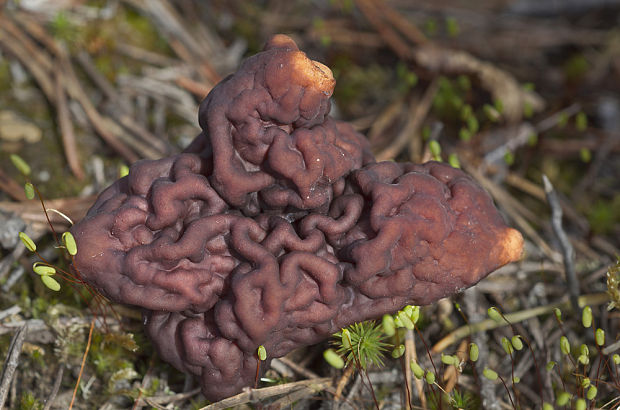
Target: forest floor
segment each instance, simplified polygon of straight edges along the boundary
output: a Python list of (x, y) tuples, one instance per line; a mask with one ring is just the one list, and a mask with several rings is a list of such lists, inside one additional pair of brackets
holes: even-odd
[[(620, 1), (484, 0), (464, 2), (459, 0), (201, 1), (183, 0), (0, 0), (0, 365), (0, 408), (156, 408), (160, 409), (287, 408), (408, 408), (482, 408), (541, 408), (543, 402), (566, 408), (620, 408), (620, 212)], [(331, 115), (350, 122), (368, 138), (377, 159), (420, 162), (435, 158), (465, 169), (490, 193), (509, 224), (522, 232), (527, 244), (522, 260), (499, 269), (470, 290), (422, 308), (416, 331), (400, 330), (405, 354), (394, 360), (388, 351), (382, 367), (333, 369), (322, 358), (330, 342), (302, 349), (274, 361), (258, 388), (215, 405), (204, 399), (195, 381), (159, 360), (143, 333), (141, 312), (128, 308), (92, 300), (85, 288), (61, 282), (60, 292), (49, 291), (31, 268), (36, 259), (17, 238), (22, 230), (36, 242), (41, 256), (64, 267), (40, 202), (27, 199), (23, 187), (26, 181), (8, 158), (16, 153), (32, 167), (30, 179), (50, 207), (77, 221), (87, 212), (97, 193), (118, 178), (121, 168), (141, 158), (154, 159), (180, 152), (198, 134), (197, 107), (210, 89), (276, 33), (288, 33), (309, 56), (331, 68), (337, 81)], [(436, 380), (417, 380), (408, 364), (414, 357)], [(51, 224), (60, 233), (69, 228), (66, 219), (51, 211)], [(517, 334), (526, 344), (522, 351), (506, 346)], [(506, 316), (496, 322), (486, 314), (494, 306)], [(442, 363), (441, 354), (458, 357), (456, 365)], [(472, 342), (480, 349), (475, 363), (469, 355)], [(581, 319), (591, 311), (592, 325), (585, 327)]]

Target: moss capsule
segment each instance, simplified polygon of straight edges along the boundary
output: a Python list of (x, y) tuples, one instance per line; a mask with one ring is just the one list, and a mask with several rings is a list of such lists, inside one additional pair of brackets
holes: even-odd
[(67, 250), (69, 254), (73, 256), (77, 254), (77, 245), (73, 236), (70, 232), (64, 232), (62, 236), (63, 241)]
[(589, 328), (592, 324), (592, 318), (593, 318), (592, 314), (592, 310), (590, 306), (585, 306), (582, 312), (582, 323), (585, 328)]
[(333, 367), (337, 369), (341, 369), (343, 368), (345, 363), (341, 356), (336, 353), (333, 349), (328, 349), (324, 351), (323, 356), (327, 363)]
[(477, 345), (478, 344), (472, 343), (470, 344), (469, 357), (472, 362), (476, 362), (478, 360), (479, 354), (479, 349)]
[(488, 310), (488, 316), (493, 320), (498, 323), (501, 323), (503, 320), (502, 316), (499, 311), (496, 307), (490, 307)]
[(605, 333), (603, 329), (599, 328), (598, 327), (595, 333), (595, 339), (598, 346), (603, 346), (605, 343)]
[(562, 336), (560, 339), (560, 344), (561, 352), (565, 355), (569, 355), (571, 349), (570, 344), (566, 336)]
[(511, 338), (511, 343), (514, 348), (514, 349), (519, 351), (523, 349), (524, 346), (520, 336), (518, 335), (516, 335)]
[(420, 365), (415, 361), (411, 359), (410, 366), (410, 367), (413, 373), (416, 378), (421, 380), (424, 376), (424, 371)]
[(49, 289), (55, 291), (59, 291), (60, 289), (60, 284), (52, 277), (48, 275), (44, 275), (40, 277), (44, 285)]
[(264, 346), (260, 344), (257, 350), (257, 353), (259, 360), (263, 361), (266, 360), (267, 356), (266, 350)]
[(493, 370), (489, 368), (485, 368), (483, 371), (483, 376), (488, 379), (492, 381), (494, 381), (498, 379), (498, 373)]
[(19, 155), (15, 154), (11, 154), (10, 159), (15, 167), (19, 170), (19, 172), (26, 176), (30, 175), (31, 171), (30, 167)]
[(395, 335), (395, 325), (394, 320), (392, 316), (388, 314), (384, 314), (386, 315), (383, 315), (382, 322), (383, 330), (386, 335), (390, 337)]
[(29, 236), (23, 232), (20, 232), (19, 235), (20, 240), (21, 240), (28, 250), (32, 252), (35, 252), (37, 248), (35, 244)]
[(56, 273), (56, 269), (50, 266), (42, 265), (35, 263), (33, 266), (33, 271), (37, 274), (41, 276), (48, 276), (53, 275)]
[(24, 185), (24, 191), (27, 198), (28, 199), (34, 199), (35, 193), (34, 187), (32, 183), (28, 182)]

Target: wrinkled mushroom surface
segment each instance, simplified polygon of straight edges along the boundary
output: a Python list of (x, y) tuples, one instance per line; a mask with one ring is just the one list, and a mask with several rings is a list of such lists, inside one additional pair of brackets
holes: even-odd
[(487, 193), (463, 172), (441, 163), (409, 164), (374, 161), (365, 139), (348, 125), (328, 117), (334, 80), (328, 68), (307, 58), (287, 36), (274, 36), (264, 51), (246, 60), (238, 71), (213, 89), (200, 106), (201, 133), (182, 155), (135, 163), (128, 174), (103, 192), (85, 218), (71, 229), (80, 249), (74, 261), (83, 278), (111, 300), (144, 308), (147, 333), (164, 360), (199, 377), (204, 394), (211, 400), (227, 397), (254, 383), (258, 345), (264, 345), (270, 358), (283, 356), (297, 347), (316, 343), (353, 322), (376, 318), (411, 304), (427, 304), (476, 284), (491, 271), (520, 257), (523, 239), (518, 232), (506, 226)]

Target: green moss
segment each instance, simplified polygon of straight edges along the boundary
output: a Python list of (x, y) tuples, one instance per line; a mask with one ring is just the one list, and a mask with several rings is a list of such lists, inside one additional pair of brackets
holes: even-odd
[(33, 300), (29, 311), (34, 319), (39, 319), (46, 313), (49, 308), (49, 302), (43, 298), (38, 297)]
[(6, 91), (10, 89), (12, 84), (9, 63), (7, 59), (0, 59), (0, 92)]
[(576, 54), (571, 57), (564, 63), (563, 68), (564, 74), (567, 81), (572, 82), (576, 82), (581, 80), (590, 69), (590, 64), (582, 54)]
[(587, 216), (593, 232), (599, 234), (610, 234), (616, 225), (620, 224), (620, 194), (616, 194), (613, 198), (609, 200), (601, 199), (597, 200), (591, 207), (586, 207), (587, 212)]
[[(163, 53), (168, 53), (170, 50), (166, 41), (159, 33), (151, 20), (135, 11), (131, 9), (124, 9), (123, 17), (117, 20), (121, 22), (126, 21), (126, 26), (119, 27), (131, 40), (132, 44), (144, 48)], [(114, 33), (112, 37), (119, 38), (118, 33)]]
[(384, 101), (392, 101), (400, 91), (393, 86), (395, 78), (395, 73), (393, 69), (374, 63), (368, 66), (361, 66), (354, 63), (346, 56), (339, 56), (331, 65), (336, 80), (336, 87), (334, 95), (340, 109), (350, 115), (357, 116), (368, 111), (368, 107)]
[[(94, 365), (96, 374), (104, 378), (109, 378), (113, 374), (120, 370), (129, 368), (133, 369), (133, 364), (136, 360), (136, 356), (132, 349), (128, 348), (129, 344), (127, 343), (128, 335), (125, 333), (119, 333), (111, 332), (103, 333), (96, 330), (93, 335), (89, 357), (89, 362)], [(130, 345), (138, 348), (134, 342)], [(133, 341), (133, 336), (129, 338)]]
[(470, 86), (470, 82), (460, 77), (454, 80), (442, 76), (439, 79), (439, 85), (438, 90), (433, 101), (433, 109), (438, 116), (444, 120), (455, 120), (461, 118), (461, 111), (464, 105), (465, 94)]
[(11, 334), (7, 334), (3, 335), (0, 335), (0, 357), (5, 358), (8, 352), (8, 350), (12, 336)]
[(45, 406), (30, 392), (23, 392), (20, 401), (19, 405), (21, 410), (26, 410), (41, 409)]
[(70, 19), (64, 11), (60, 11), (50, 22), (51, 30), (52, 33), (56, 39), (70, 43), (74, 42), (79, 33), (79, 29)]
[(233, 33), (242, 38), (247, 42), (248, 47), (247, 54), (250, 55), (254, 54), (262, 50), (263, 42), (260, 33), (261, 25), (256, 24), (256, 20), (259, 16), (260, 12), (257, 5), (252, 2), (240, 2), (237, 12), (238, 13), (234, 21), (233, 28), (232, 27)]

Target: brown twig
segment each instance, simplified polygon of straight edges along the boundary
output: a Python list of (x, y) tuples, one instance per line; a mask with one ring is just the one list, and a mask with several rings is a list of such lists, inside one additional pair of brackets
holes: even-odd
[(177, 85), (191, 93), (200, 99), (203, 100), (213, 87), (197, 81), (182, 75), (176, 78), (176, 83)]
[(125, 56), (139, 61), (148, 64), (163, 67), (170, 67), (179, 64), (179, 60), (135, 46), (125, 43), (118, 43), (115, 47), (115, 51)]
[(7, 175), (1, 168), (0, 171), (0, 189), (17, 201), (23, 201), (27, 200), (23, 187), (14, 180)]
[(316, 392), (323, 390), (331, 385), (331, 378), (317, 378), (279, 385), (258, 389), (249, 389), (237, 395), (209, 405), (198, 410), (222, 410), (227, 408), (241, 405), (247, 403), (254, 402), (285, 394), (289, 394), (301, 389), (310, 389)]
[[(405, 334), (405, 379), (408, 386), (412, 386), (412, 380), (415, 384), (416, 388), (420, 400), (420, 404), (423, 410), (426, 410), (427, 406), (426, 397), (424, 393), (424, 385), (422, 380), (412, 377), (412, 373), (410, 363), (413, 359), (417, 363), (418, 359), (415, 341), (415, 333), (411, 330), (407, 330)], [(411, 408), (411, 402), (408, 403), (408, 408)]]
[(595, 155), (587, 171), (581, 180), (574, 189), (572, 195), (572, 199), (581, 198), (588, 187), (592, 186), (592, 185), (608, 157), (612, 151), (612, 148), (620, 143), (620, 133), (609, 133), (605, 135), (602, 143), (597, 147)]
[(396, 12), (393, 8), (389, 7), (385, 1), (377, 1), (375, 4), (382, 12), (386, 19), (392, 26), (396, 28), (411, 42), (416, 45), (421, 45), (426, 43), (429, 41), (425, 35), (414, 25), (410, 22), (400, 13)]
[(426, 90), (422, 98), (419, 102), (411, 101), (409, 109), (406, 124), (390, 145), (376, 155), (378, 161), (393, 159), (405, 148), (410, 140), (417, 137), (417, 133), (428, 113), (431, 107), (433, 99), (438, 89), (438, 80), (433, 80)]
[(115, 89), (96, 67), (89, 55), (85, 51), (78, 54), (77, 59), (81, 66), (91, 79), (103, 92), (108, 100), (112, 103), (107, 111), (123, 127), (141, 140), (143, 144), (132, 143), (132, 147), (139, 151), (142, 157), (153, 159), (159, 158), (171, 152), (166, 143), (152, 133), (126, 113), (131, 109), (129, 100)]
[(356, 369), (355, 365), (349, 365), (342, 374), (337, 383), (336, 388), (334, 399), (336, 401), (341, 399), (342, 393), (343, 391)]
[(109, 146), (131, 163), (135, 162), (140, 158), (120, 140), (120, 130), (115, 130), (109, 125), (113, 122), (100, 114), (93, 104), (80, 83), (67, 55), (63, 53), (59, 57), (62, 66), (66, 74), (64, 83), (68, 93), (73, 98), (79, 102), (96, 131), (105, 141)]
[(23, 33), (8, 19), (0, 14), (0, 46), (17, 58), (20, 62), (31, 74), (40, 87), (43, 92), (50, 101), (54, 101), (54, 84), (49, 73), (51, 69), (52, 65), (47, 54), (38, 48), (33, 48), (33, 44), (29, 41), (24, 41)]
[(543, 175), (543, 179), (544, 187), (548, 202), (551, 209), (551, 224), (554, 232), (559, 242), (564, 264), (567, 283), (572, 307), (575, 314), (579, 312), (578, 298), (580, 293), (579, 284), (574, 265), (575, 254), (571, 243), (562, 226), (562, 211), (557, 194), (547, 176)]
[(28, 332), (28, 323), (26, 322), (14, 335), (9, 346), (7, 357), (3, 366), (3, 371), (0, 380), (0, 408), (3, 408), (8, 395), (13, 378), (18, 365), (19, 358), (25, 338)]
[(361, 11), (374, 28), (375, 28), (381, 37), (394, 51), (402, 60), (410, 60), (413, 58), (413, 54), (410, 45), (400, 37), (394, 29), (381, 18), (382, 13), (380, 11), (373, 0), (356, 0), (356, 4)]
[(83, 180), (85, 176), (84, 172), (81, 166), (77, 151), (75, 135), (72, 121), (71, 120), (68, 108), (66, 94), (62, 82), (62, 75), (59, 69), (56, 72), (56, 85), (55, 89), (56, 99), (56, 106), (57, 116), (61, 134), (64, 150), (68, 165), (75, 177), (79, 180)]
[(154, 405), (166, 405), (172, 403), (177, 402), (188, 399), (199, 394), (201, 390), (198, 387), (187, 392), (179, 393), (171, 395), (156, 396), (150, 397), (142, 397), (136, 401), (135, 406)]
[(53, 404), (54, 401), (58, 393), (61, 384), (64, 371), (64, 366), (61, 362), (58, 369), (55, 377), (55, 381), (50, 394), (46, 400), (43, 410), (49, 410)]
[(286, 357), (282, 357), (274, 359), (274, 361), (278, 360), (295, 372), (303, 376), (311, 379), (320, 377), (315, 373), (309, 370), (304, 367), (299, 365)]

